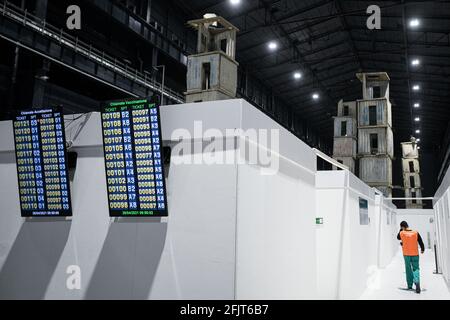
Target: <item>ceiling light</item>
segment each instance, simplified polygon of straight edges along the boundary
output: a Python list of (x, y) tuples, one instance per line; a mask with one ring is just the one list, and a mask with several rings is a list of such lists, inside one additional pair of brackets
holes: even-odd
[(415, 134), (420, 134), (421, 133), (421, 129), (420, 131), (419, 129), (415, 131), (417, 133)]
[(418, 85), (414, 85), (413, 88), (414, 91), (419, 91), (420, 90), (420, 86)]
[(415, 140), (417, 141), (416, 142), (418, 143), (422, 140), (420, 138)]
[(414, 108), (419, 108), (420, 106), (420, 104), (419, 103), (415, 103), (414, 106)]
[(416, 59), (412, 60), (411, 64), (414, 66), (419, 66), (420, 64), (420, 60), (419, 59)]
[(317, 93), (314, 93), (312, 96), (312, 97), (314, 100), (318, 100), (320, 97), (321, 96)]
[(419, 146), (416, 148), (419, 150), (422, 148)]
[(295, 72), (294, 74), (294, 78), (297, 80), (301, 79), (302, 78), (302, 74), (299, 72)]
[(241, 4), (241, 0), (231, 0), (229, 1), (231, 5), (236, 6), (240, 4)]
[(409, 25), (410, 27), (415, 28), (419, 26), (420, 26), (420, 20), (418, 19), (412, 19), (411, 21), (410, 19)]
[(276, 42), (273, 41), (269, 42), (268, 47), (268, 48), (273, 51), (277, 49), (278, 48), (278, 44)]
[(418, 118), (417, 116), (414, 120), (417, 122), (421, 121), (420, 120), (419, 116)]

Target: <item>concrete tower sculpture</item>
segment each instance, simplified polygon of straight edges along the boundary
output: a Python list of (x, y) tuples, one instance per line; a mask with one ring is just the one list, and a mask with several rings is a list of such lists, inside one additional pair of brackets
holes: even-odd
[(383, 72), (378, 72), (374, 73), (361, 73), (357, 74), (358, 79), (363, 83), (363, 99), (357, 101), (358, 117), (358, 142), (359, 178), (369, 185), (378, 189), (387, 197), (392, 197), (392, 161), (394, 157), (394, 143), (392, 127), (392, 107), (389, 97), (389, 87), (390, 79), (387, 73)]
[(345, 102), (341, 100), (338, 105), (338, 113), (336, 117), (334, 117), (334, 135), (333, 158), (342, 164), (348, 167), (351, 172), (355, 173), (356, 166), (357, 146), (357, 107), (356, 102)]
[(187, 23), (198, 31), (197, 53), (188, 57), (187, 70), (187, 84), (186, 103), (209, 101), (232, 99), (236, 97), (237, 85), (238, 64), (235, 59), (236, 45), (236, 35), (239, 30), (229, 22), (223, 18), (212, 14), (207, 14), (204, 19), (192, 20)]
[[(402, 143), (402, 156), (403, 178), (404, 182), (405, 198), (422, 198), (422, 189), (420, 173), (419, 150), (416, 140), (413, 136), (410, 142), (406, 142)], [(406, 209), (423, 209), (423, 204), (422, 200), (408, 199), (410, 200), (406, 200)]]

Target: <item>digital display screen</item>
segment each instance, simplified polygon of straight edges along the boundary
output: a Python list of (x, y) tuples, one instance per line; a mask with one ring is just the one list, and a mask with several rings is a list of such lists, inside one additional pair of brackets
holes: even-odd
[(160, 217), (168, 215), (164, 170), (163, 165), (161, 132), (159, 110), (158, 106), (148, 100), (110, 102), (102, 109), (102, 122), (104, 151), (110, 217), (151, 216)]
[(42, 110), (24, 111), (17, 114), (13, 121), (14, 134), (21, 210), (22, 217), (72, 216), (72, 211), (70, 195), (70, 184), (68, 172), (65, 134), (63, 114), (59, 108)]

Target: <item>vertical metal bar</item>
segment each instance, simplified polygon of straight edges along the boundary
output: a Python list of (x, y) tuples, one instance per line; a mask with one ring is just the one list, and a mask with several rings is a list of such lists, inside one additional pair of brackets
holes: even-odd
[(162, 82), (161, 99), (161, 105), (164, 105), (164, 93), (165, 77), (165, 65), (163, 65), (162, 68), (163, 69)]
[(437, 247), (435, 243), (434, 246), (434, 251), (435, 261), (435, 265), (436, 269), (434, 273), (436, 274), (440, 274), (439, 271), (438, 261), (437, 252)]

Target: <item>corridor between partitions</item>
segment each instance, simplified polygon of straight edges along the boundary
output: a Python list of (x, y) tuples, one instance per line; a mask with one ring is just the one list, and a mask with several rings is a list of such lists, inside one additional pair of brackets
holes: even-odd
[(450, 299), (450, 293), (444, 280), (441, 274), (435, 274), (435, 259), (434, 252), (430, 250), (426, 250), (424, 254), (420, 256), (420, 262), (421, 284), (422, 290), (421, 294), (416, 294), (414, 290), (406, 290), (406, 286), (405, 266), (400, 248), (391, 263), (385, 269), (379, 269), (374, 273), (369, 281), (367, 289), (361, 297), (364, 300), (437, 300)]

